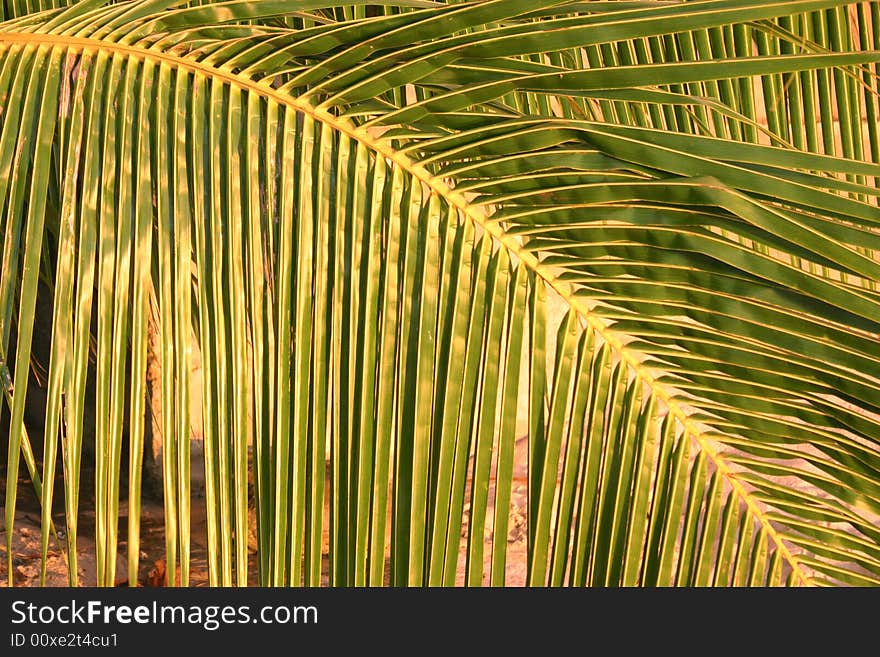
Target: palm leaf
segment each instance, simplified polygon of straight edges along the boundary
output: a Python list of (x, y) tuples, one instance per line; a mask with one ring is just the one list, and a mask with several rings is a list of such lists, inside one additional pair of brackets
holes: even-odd
[[(7, 549), (13, 530), (20, 449), (28, 456), (23, 420), (39, 264), (48, 261), (55, 295), (43, 481), (53, 482), (60, 431), (71, 584), (77, 584), (76, 528), (86, 394), (93, 395), (95, 414), (97, 582), (114, 582), (122, 447), (129, 440), (129, 581), (137, 579), (148, 305), (158, 307), (166, 548), (171, 584), (190, 582), (190, 492), (190, 333), (194, 330), (201, 358), (209, 582), (216, 585), (267, 584), (320, 585), (325, 548), (331, 585), (472, 585), (522, 582), (534, 585), (684, 585), (875, 584), (880, 582), (878, 368), (878, 139), (876, 129), (877, 5), (830, 0), (571, 3), (500, 0), (468, 3), (388, 2), (383, 9), (323, 2), (208, 3), (190, 6), (163, 0), (103, 4), (86, 1), (0, 24), (2, 62), (0, 356), (12, 373), (6, 504)], [(518, 438), (528, 446), (527, 551), (507, 554)], [(96, 339), (97, 390), (86, 390), (87, 351)], [(54, 487), (41, 488), (46, 536)], [(255, 523), (258, 555), (249, 564), (247, 534)], [(249, 518), (249, 470), (253, 472), (256, 518)]]

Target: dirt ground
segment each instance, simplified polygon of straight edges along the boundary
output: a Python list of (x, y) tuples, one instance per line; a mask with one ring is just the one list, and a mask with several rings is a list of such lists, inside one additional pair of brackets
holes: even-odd
[[(19, 480), (13, 541), (13, 578), (15, 586), (39, 586), (40, 566), (40, 505), (25, 471)], [(508, 537), (506, 585), (522, 586), (526, 580), (526, 518), (527, 508), (524, 442), (518, 440)], [(164, 511), (161, 501), (145, 498), (142, 502), (139, 584), (143, 586), (165, 586), (163, 577), (165, 552), (164, 533)], [(93, 501), (90, 497), (93, 486), (88, 469), (82, 471), (79, 523), (77, 545), (80, 586), (94, 586), (96, 582)], [(190, 586), (207, 586), (207, 541), (204, 498), (193, 498), (192, 503)], [(68, 563), (55, 538), (50, 537), (47, 565), (46, 586), (68, 586)], [(127, 503), (123, 492), (120, 508), (119, 540), (116, 571), (118, 585), (127, 586)], [(491, 525), (495, 482), (490, 481), (484, 571), (487, 584), (491, 553)], [(64, 525), (63, 482), (60, 477), (56, 483), (53, 519), (62, 538)], [(467, 537), (467, 525), (463, 524), (456, 585), (464, 585)], [(0, 582), (6, 583), (5, 521), (0, 517)], [(325, 558), (323, 585), (327, 585), (328, 560), (325, 549), (328, 544), (329, 509), (325, 508), (324, 534)], [(250, 584), (256, 585), (256, 553), (251, 551)], [(4, 466), (0, 471), (0, 505), (4, 502), (6, 473)]]
[[(26, 473), (19, 480), (17, 504), (13, 537), (13, 578), (16, 586), (39, 586), (40, 564), (40, 506)], [(84, 470), (81, 485), (80, 511), (78, 519), (77, 556), (80, 586), (94, 586), (96, 582), (93, 499), (89, 495), (94, 486), (88, 478), (89, 472)], [(163, 528), (164, 512), (161, 503), (145, 498), (142, 503), (139, 582), (149, 585), (151, 572), (155, 567), (155, 562), (164, 560), (165, 549)], [(199, 539), (204, 532), (204, 518), (198, 519), (201, 506), (195, 503), (194, 510), (192, 586), (207, 585), (205, 541)], [(68, 586), (68, 565), (66, 557), (54, 537), (50, 537), (47, 565), (46, 586)], [(120, 584), (127, 582), (127, 502), (123, 499), (120, 503), (119, 541), (116, 574)], [(59, 479), (56, 483), (56, 491), (53, 517), (60, 539), (64, 540), (63, 482)], [(0, 518), (0, 579), (5, 584), (7, 567), (5, 521)], [(5, 467), (0, 473), (3, 485), (0, 500), (5, 493)]]

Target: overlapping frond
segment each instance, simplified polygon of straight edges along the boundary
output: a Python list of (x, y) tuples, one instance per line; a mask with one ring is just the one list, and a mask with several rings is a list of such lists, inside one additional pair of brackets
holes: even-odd
[[(203, 368), (202, 400), (210, 583), (248, 583), (248, 526), (255, 521), (260, 584), (501, 584), (512, 581), (508, 544), (517, 439), (528, 437), (527, 584), (615, 585), (872, 584), (880, 583), (880, 382), (878, 140), (876, 129), (878, 5), (829, 0), (570, 3), (503, 0), (450, 4), (399, 2), (344, 9), (324, 1), (230, 2), (188, 6), (168, 0), (108, 4), (85, 2), (0, 24), (1, 358), (13, 334), (6, 524), (11, 533), (40, 264), (48, 261), (55, 295), (43, 470), (44, 550), (60, 439), (72, 583), (86, 395), (93, 395), (96, 418), (96, 523), (99, 583), (114, 582), (123, 441), (136, 456), (142, 452), (148, 302), (153, 294), (159, 309), (167, 555), (187, 584), (190, 552), (190, 332), (195, 327)], [(128, 470), (129, 518), (138, 518), (141, 472), (137, 457)], [(138, 572), (138, 524), (128, 522), (129, 578)], [(90, 337), (96, 336), (97, 389), (88, 391), (86, 372)], [(256, 521), (248, 515), (249, 450), (252, 454)]]

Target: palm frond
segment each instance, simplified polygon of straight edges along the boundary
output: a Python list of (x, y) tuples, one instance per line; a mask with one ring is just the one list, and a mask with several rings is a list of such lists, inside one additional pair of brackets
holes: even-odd
[[(76, 528), (86, 395), (95, 397), (97, 582), (114, 583), (123, 444), (129, 440), (129, 580), (136, 580), (148, 314), (151, 295), (158, 306), (166, 547), (171, 583), (188, 584), (190, 556), (190, 336), (194, 330), (203, 368), (201, 390), (210, 584), (243, 585), (249, 581), (248, 530), (256, 522), (258, 583), (320, 585), (325, 548), (332, 585), (449, 585), (511, 582), (508, 542), (517, 438), (528, 444), (526, 582), (533, 585), (779, 585), (880, 583), (880, 471), (878, 196), (876, 4), (835, 0), (651, 2), (387, 2), (382, 11), (332, 1), (186, 4), (165, 0), (112, 3), (84, 2), (0, 23), (0, 233), (4, 234), (0, 292), (0, 358), (12, 365), (6, 511), (7, 543), (13, 526), (40, 262), (53, 262), (54, 309), (42, 480), (43, 534), (48, 537), (57, 445), (61, 443), (71, 584), (77, 584)], [(96, 340), (96, 390), (87, 391), (87, 355), (92, 334)], [(250, 468), (257, 516), (248, 515)]]

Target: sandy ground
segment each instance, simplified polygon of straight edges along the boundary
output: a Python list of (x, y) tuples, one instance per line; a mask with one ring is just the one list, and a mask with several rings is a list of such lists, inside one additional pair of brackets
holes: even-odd
[[(15, 586), (40, 586), (40, 507), (27, 475), (20, 477), (13, 538), (13, 578)], [(507, 550), (506, 585), (522, 586), (526, 580), (526, 516), (527, 510), (525, 452), (525, 442), (521, 439), (518, 443), (511, 503)], [(164, 511), (160, 501), (144, 499), (142, 503), (139, 585), (162, 587), (165, 555), (164, 532)], [(94, 487), (84, 470), (81, 492), (78, 538), (78, 565), (80, 585), (93, 587), (96, 583), (93, 502), (87, 495)], [(204, 499), (194, 498), (192, 508), (191, 552), (192, 550), (190, 586), (207, 586), (207, 546)], [(46, 586), (68, 586), (68, 566), (66, 557), (54, 538), (49, 539)], [(123, 499), (120, 505), (119, 545), (116, 569), (118, 585), (127, 585), (127, 505)], [(495, 481), (490, 481), (485, 542), (484, 584), (488, 584), (492, 544), (491, 521), (494, 511)], [(63, 504), (63, 482), (59, 479), (56, 484), (56, 502), (52, 517), (63, 538), (64, 519)], [(457, 585), (464, 585), (467, 541), (467, 518), (463, 526), (456, 581)], [(0, 582), (6, 583), (6, 539), (4, 521), (0, 517)], [(329, 506), (325, 504), (324, 535), (325, 557), (323, 585), (327, 585), (329, 532)], [(251, 550), (250, 585), (256, 585), (256, 554)], [(5, 493), (5, 469), (0, 471), (0, 497)]]

